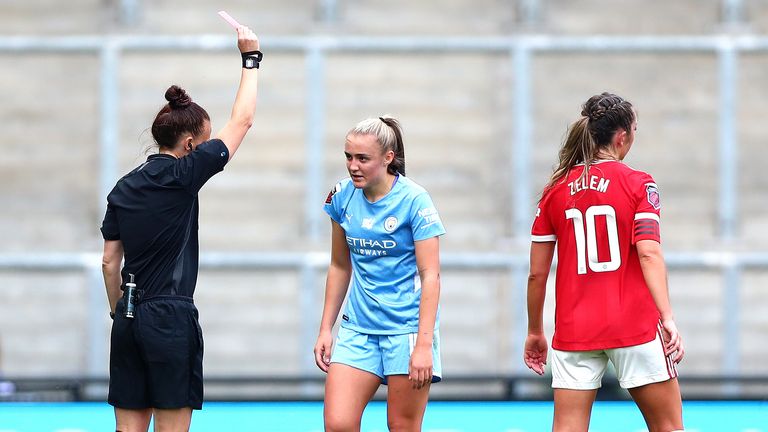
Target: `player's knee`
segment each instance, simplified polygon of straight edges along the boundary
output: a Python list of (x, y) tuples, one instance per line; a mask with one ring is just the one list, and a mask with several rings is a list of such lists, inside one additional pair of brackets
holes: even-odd
[(420, 430), (419, 428), (415, 428), (411, 423), (407, 422), (388, 422), (388, 430), (391, 432), (410, 432), (416, 430)]
[(409, 432), (417, 430), (420, 430), (420, 421), (417, 421), (417, 419), (405, 417), (393, 417), (388, 419), (387, 423), (388, 425), (388, 430), (391, 432)]
[(355, 421), (354, 419), (337, 416), (329, 416), (324, 419), (325, 432), (341, 432), (354, 431), (358, 429), (359, 425), (359, 421)]
[(346, 423), (332, 422), (325, 422), (325, 432), (340, 432), (355, 431), (356, 427)]
[(649, 424), (647, 425), (650, 432), (684, 432), (684, 430), (680, 423), (674, 422), (668, 422), (670, 423), (655, 424), (657, 425)]

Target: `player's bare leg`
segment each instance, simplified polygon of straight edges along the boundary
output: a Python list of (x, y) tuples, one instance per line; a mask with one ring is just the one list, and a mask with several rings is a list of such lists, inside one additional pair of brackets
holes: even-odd
[(118, 432), (146, 432), (149, 426), (152, 414), (152, 409), (143, 409), (139, 410), (115, 408), (116, 430)]
[(178, 409), (154, 409), (154, 432), (187, 432), (190, 427), (192, 412), (192, 408), (182, 408)]
[(641, 411), (646, 422), (649, 432), (669, 432), (679, 430), (683, 430), (682, 409), (681, 395), (677, 379), (674, 378), (663, 382), (655, 383), (629, 389), (629, 392)]
[(381, 384), (381, 378), (374, 374), (346, 365), (338, 363), (331, 363), (326, 380), (324, 407), (325, 432), (359, 432), (363, 410)]
[(421, 431), (422, 422), (428, 400), (430, 384), (426, 384), (420, 389), (413, 388), (413, 382), (408, 379), (408, 375), (393, 375), (388, 377), (387, 412), (387, 416), (389, 431), (394, 432), (416, 432)]
[(554, 391), (554, 409), (553, 432), (586, 432), (588, 431), (592, 407), (597, 393), (597, 389), (591, 390), (577, 390), (557, 388)]

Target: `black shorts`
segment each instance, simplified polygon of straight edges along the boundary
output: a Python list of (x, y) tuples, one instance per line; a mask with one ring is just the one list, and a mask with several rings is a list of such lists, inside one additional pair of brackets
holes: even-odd
[(118, 408), (133, 409), (155, 408), (162, 409), (174, 409), (186, 407), (201, 409), (203, 397), (203, 378), (202, 374), (203, 344), (202, 333), (198, 321), (198, 312), (190, 297), (159, 296), (141, 301), (136, 307), (134, 319), (123, 318), (124, 303), (122, 299), (118, 302), (111, 335), (110, 376), (108, 403)]

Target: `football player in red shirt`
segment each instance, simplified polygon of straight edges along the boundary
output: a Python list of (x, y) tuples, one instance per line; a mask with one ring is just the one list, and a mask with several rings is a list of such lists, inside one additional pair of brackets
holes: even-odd
[(685, 353), (674, 319), (668, 293), (666, 268), (660, 244), (659, 226), (660, 200), (658, 188), (651, 176), (621, 163), (632, 146), (637, 125), (636, 114), (631, 103), (613, 94), (603, 93), (592, 97), (582, 106), (581, 119), (572, 124), (559, 154), (559, 164), (544, 189), (533, 225), (528, 284), (528, 335), (525, 343), (524, 360), (529, 368), (541, 375), (547, 360), (548, 345), (543, 329), (543, 309), (547, 280), (556, 245), (558, 253), (555, 290), (555, 330), (552, 341), (551, 365), (554, 393), (554, 431), (587, 431), (593, 403), (609, 360), (613, 363), (620, 385), (628, 390), (640, 409), (651, 432), (669, 432), (683, 429), (681, 400), (676, 368)]

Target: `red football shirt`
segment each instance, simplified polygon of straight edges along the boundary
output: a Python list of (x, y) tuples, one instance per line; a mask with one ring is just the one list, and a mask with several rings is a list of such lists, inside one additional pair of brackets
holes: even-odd
[(659, 216), (660, 204), (658, 188), (650, 175), (633, 169), (618, 161), (598, 161), (590, 167), (587, 177), (580, 179), (584, 166), (578, 166), (543, 194), (532, 228), (532, 242), (557, 242), (557, 251), (555, 331), (551, 346), (557, 350), (574, 351), (605, 349), (643, 344), (654, 339), (660, 316), (644, 280), (635, 244), (638, 240), (649, 239), (659, 241)]

